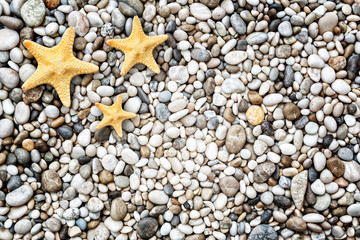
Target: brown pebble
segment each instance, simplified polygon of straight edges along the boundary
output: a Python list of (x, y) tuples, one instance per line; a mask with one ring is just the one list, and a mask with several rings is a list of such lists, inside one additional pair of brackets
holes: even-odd
[(253, 104), (258, 105), (260, 105), (261, 104), (263, 99), (258, 92), (254, 91), (249, 91), (248, 94), (249, 101)]
[(22, 142), (22, 146), (25, 150), (30, 151), (32, 151), (33, 150), (35, 145), (33, 141), (30, 139), (26, 139)]
[(283, 113), (286, 119), (290, 121), (296, 120), (300, 115), (300, 111), (298, 107), (298, 106), (293, 103), (286, 103), (283, 108)]
[(345, 68), (346, 66), (346, 58), (343, 56), (334, 56), (336, 57), (331, 57), (328, 62), (329, 64), (335, 71), (339, 71)]
[(262, 107), (255, 105), (251, 106), (250, 106), (246, 112), (246, 117), (249, 123), (255, 126), (261, 124), (263, 121), (265, 117), (265, 114), (263, 109), (262, 108)]
[(223, 115), (225, 120), (227, 120), (229, 122), (233, 122), (235, 119), (235, 114), (234, 116), (233, 112), (231, 108), (226, 108), (224, 111), (224, 115)]
[(46, 0), (45, 2), (47, 7), (50, 9), (53, 9), (59, 6), (60, 2), (60, 0)]
[(114, 177), (113, 176), (109, 171), (105, 170), (104, 170), (102, 171), (101, 171), (99, 175), (99, 179), (102, 184), (107, 184), (114, 181)]
[(140, 151), (140, 153), (143, 158), (147, 158), (149, 157), (151, 152), (150, 151), (149, 147), (145, 146), (141, 146)]
[(65, 117), (62, 116), (57, 118), (53, 121), (52, 120), (51, 126), (52, 128), (56, 128), (61, 126), (65, 121)]
[(345, 165), (340, 159), (336, 157), (331, 157), (333, 158), (328, 159), (326, 163), (327, 167), (336, 177), (340, 177), (344, 174), (345, 170)]

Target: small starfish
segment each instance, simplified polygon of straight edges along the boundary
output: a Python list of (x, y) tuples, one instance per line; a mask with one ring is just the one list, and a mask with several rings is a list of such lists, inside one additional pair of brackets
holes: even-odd
[(98, 103), (94, 104), (100, 109), (104, 116), (102, 120), (98, 125), (96, 128), (97, 130), (106, 126), (112, 125), (115, 130), (117, 134), (121, 137), (123, 136), (122, 131), (122, 123), (124, 120), (136, 117), (136, 114), (129, 112), (124, 111), (122, 108), (122, 96), (120, 93), (117, 98), (115, 102), (112, 106), (108, 106)]
[(72, 78), (78, 75), (93, 73), (99, 71), (98, 66), (78, 59), (73, 55), (73, 44), (75, 36), (75, 31), (73, 27), (69, 27), (65, 32), (59, 44), (51, 48), (47, 48), (31, 41), (25, 40), (24, 45), (35, 58), (38, 62), (37, 70), (30, 77), (21, 87), (25, 91), (43, 84), (49, 84), (53, 86), (58, 94), (61, 101), (65, 107), (70, 107), (71, 103), (70, 90), (70, 85)]
[(116, 48), (124, 52), (125, 56), (125, 60), (122, 67), (121, 71), (121, 75), (124, 76), (135, 64), (140, 63), (144, 64), (154, 72), (158, 74), (160, 73), (160, 69), (155, 60), (153, 56), (153, 51), (155, 47), (156, 47), (168, 39), (167, 35), (152, 36), (148, 36), (143, 32), (140, 20), (136, 15), (133, 20), (133, 26), (131, 34), (128, 38), (124, 39), (116, 39), (108, 40), (107, 44)]

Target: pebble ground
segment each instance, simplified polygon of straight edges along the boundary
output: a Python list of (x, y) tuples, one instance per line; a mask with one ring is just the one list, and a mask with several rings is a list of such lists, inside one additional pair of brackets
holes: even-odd
[[(0, 0), (0, 239), (92, 240), (107, 239), (235, 240), (330, 239), (360, 239), (360, 155), (359, 151), (360, 115), (360, 0), (158, 0)], [(23, 40), (31, 40), (47, 47), (55, 46), (69, 26), (75, 27), (74, 54), (78, 59), (95, 64), (101, 69), (97, 73), (74, 77), (71, 86), (72, 108), (63, 107), (53, 87), (45, 84), (25, 92), (20, 87), (36, 70), (37, 62), (23, 45)], [(130, 35), (134, 15), (140, 16), (145, 33), (150, 36), (167, 34), (169, 39), (154, 50), (154, 57), (162, 70), (156, 75), (143, 65), (137, 65), (124, 76), (120, 75), (124, 54), (105, 43), (107, 39), (124, 38)], [(122, 93), (124, 111), (136, 113), (136, 117), (123, 123), (123, 138), (119, 137), (111, 126), (95, 130), (103, 116), (94, 103), (110, 104)]]

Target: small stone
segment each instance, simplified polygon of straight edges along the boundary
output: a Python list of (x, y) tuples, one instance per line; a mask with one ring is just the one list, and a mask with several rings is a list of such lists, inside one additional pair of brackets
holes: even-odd
[(42, 185), (46, 191), (51, 192), (57, 192), (61, 190), (62, 186), (62, 182), (60, 178), (58, 173), (52, 170), (48, 170), (44, 172), (43, 172), (41, 177), (41, 181)]
[[(7, 87), (7, 88), (12, 89), (16, 87), (19, 83), (20, 82), (19, 75), (17, 72), (10, 68), (0, 68), (0, 79), (1, 83)], [(0, 37), (0, 42), (5, 42), (1, 40), (1, 38)], [(1, 29), (0, 31), (2, 31)]]
[(232, 26), (237, 33), (241, 35), (246, 33), (246, 28), (247, 28), (246, 24), (240, 16), (239, 14), (235, 13), (233, 14), (232, 14), (230, 18), (230, 22)]
[(354, 154), (352, 150), (348, 148), (344, 147), (343, 147), (338, 150), (337, 154), (340, 159), (348, 161), (353, 160), (353, 156)]
[(68, 16), (68, 22), (69, 26), (74, 27), (77, 35), (82, 37), (86, 35), (88, 33), (90, 26), (89, 20), (88, 20), (87, 16), (80, 12), (76, 11), (72, 11)]
[(156, 233), (158, 229), (158, 223), (156, 219), (151, 217), (144, 217), (146, 218), (142, 218), (138, 223), (137, 235), (141, 238), (144, 239), (149, 239), (153, 237)]
[(208, 62), (210, 59), (211, 58), (210, 54), (207, 50), (199, 49), (194, 49), (191, 53), (191, 57), (197, 61), (200, 62)]
[(278, 30), (280, 34), (281, 35), (285, 37), (289, 37), (291, 36), (293, 32), (292, 30), (292, 26), (290, 22), (289, 21), (285, 21), (279, 24), (281, 25), (278, 26)]
[(265, 114), (263, 108), (259, 106), (253, 105), (248, 108), (246, 112), (246, 117), (250, 124), (255, 125), (255, 126), (260, 124), (264, 121), (265, 117)]
[(163, 191), (157, 190), (152, 190), (148, 195), (149, 200), (155, 204), (159, 204), (159, 205), (163, 204), (167, 204), (169, 200), (169, 198), (167, 194)]
[(287, 220), (286, 225), (286, 227), (294, 231), (299, 232), (304, 232), (307, 228), (306, 222), (301, 218), (300, 217), (296, 217), (294, 216)]
[(286, 119), (290, 121), (296, 120), (296, 119), (300, 117), (300, 110), (297, 105), (296, 105), (293, 103), (286, 103), (283, 108), (283, 113)]
[(226, 176), (226, 177), (220, 179), (219, 184), (221, 190), (227, 197), (231, 197), (235, 196), (235, 194), (239, 191), (240, 187), (239, 181), (234, 178), (235, 177), (230, 176)]
[(318, 22), (319, 28), (319, 32), (321, 35), (328, 31), (333, 32), (334, 27), (337, 26), (338, 22), (338, 16), (336, 13), (332, 12), (328, 12), (324, 14), (325, 15), (321, 17)]
[(225, 80), (222, 85), (222, 91), (225, 93), (237, 93), (245, 91), (245, 85), (238, 79), (229, 78)]
[(360, 167), (359, 163), (358, 163), (354, 161), (343, 161), (343, 162), (345, 166), (345, 170), (343, 176), (345, 179), (351, 182), (356, 182), (360, 180)]
[(53, 9), (59, 6), (60, 4), (60, 0), (45, 0), (46, 6), (51, 9)]
[(329, 159), (326, 162), (327, 167), (331, 172), (333, 174), (337, 177), (342, 177), (345, 171), (345, 165), (340, 159), (336, 157), (333, 157)]
[(291, 187), (290, 189), (292, 198), (296, 208), (300, 210), (302, 209), (305, 197), (306, 190), (307, 188), (308, 176), (307, 171), (304, 171), (294, 176), (291, 182)]
[(246, 38), (246, 40), (249, 45), (259, 45), (264, 42), (267, 41), (268, 37), (268, 35), (266, 33), (262, 32), (256, 32), (249, 34)]
[(5, 138), (11, 136), (14, 130), (14, 122), (9, 119), (5, 118), (0, 120), (0, 138), (4, 139)]
[(331, 57), (328, 62), (328, 63), (332, 69), (333, 68), (336, 71), (340, 71), (346, 67), (346, 58), (343, 56), (334, 56), (336, 57)]
[(311, 54), (308, 58), (308, 64), (310, 67), (317, 68), (323, 68), (325, 64), (323, 59), (319, 56), (315, 54)]
[(275, 171), (275, 164), (271, 162), (266, 162), (259, 164), (254, 170), (254, 181), (257, 183), (261, 183), (266, 182)]
[(238, 153), (242, 149), (246, 142), (246, 135), (245, 131), (243, 127), (239, 125), (232, 125), (229, 129), (226, 136), (225, 145), (227, 150), (231, 153)]
[(53, 233), (60, 231), (61, 227), (61, 221), (53, 217), (49, 218), (45, 221), (46, 228), (47, 227), (51, 232), (55, 232)]

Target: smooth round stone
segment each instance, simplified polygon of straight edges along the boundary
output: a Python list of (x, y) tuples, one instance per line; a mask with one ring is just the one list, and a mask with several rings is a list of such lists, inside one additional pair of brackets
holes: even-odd
[(139, 110), (141, 105), (141, 101), (139, 97), (132, 97), (134, 98), (129, 98), (126, 102), (124, 106), (124, 110), (128, 112), (137, 113)]
[(149, 200), (152, 202), (152, 203), (161, 205), (162, 204), (167, 204), (169, 200), (169, 196), (163, 191), (159, 190), (152, 190), (148, 195)]
[(324, 67), (321, 71), (321, 80), (326, 83), (330, 83), (329, 84), (334, 82), (336, 77), (336, 75), (334, 69), (331, 67)]
[(267, 192), (262, 193), (260, 197), (261, 202), (262, 202), (266, 205), (270, 205), (273, 201), (274, 197), (272, 192), (267, 191)]
[(278, 26), (278, 30), (281, 35), (285, 37), (289, 37), (291, 36), (293, 32), (292, 30), (292, 26), (290, 22), (286, 21), (283, 22), (279, 24), (281, 25)]
[(351, 205), (347, 208), (347, 214), (349, 214), (351, 216), (356, 217), (360, 217), (360, 203), (356, 203)]
[(14, 130), (14, 122), (9, 119), (8, 119), (5, 118), (0, 120), (0, 138), (4, 139), (5, 138), (11, 136)]
[(262, 183), (266, 182), (275, 171), (275, 164), (271, 162), (264, 162), (255, 167), (254, 172), (254, 181), (257, 183)]
[(250, 124), (254, 125), (255, 126), (260, 124), (264, 121), (265, 117), (265, 114), (263, 109), (262, 108), (262, 107), (255, 105), (253, 105), (248, 108), (246, 112), (246, 117)]
[(80, 145), (85, 147), (89, 145), (91, 140), (91, 133), (89, 129), (84, 129), (78, 136), (77, 140)]
[(235, 13), (233, 14), (232, 14), (230, 18), (230, 22), (232, 26), (238, 34), (242, 35), (242, 34), (246, 33), (246, 24), (242, 18), (241, 18), (239, 14)]
[(16, 157), (19, 164), (25, 166), (29, 165), (31, 162), (30, 153), (24, 149), (22, 148), (17, 148), (14, 152)]
[(170, 91), (166, 90), (164, 91), (163, 91), (159, 94), (158, 99), (161, 102), (165, 103), (170, 101), (172, 95)]
[(21, 66), (19, 70), (19, 74), (21, 81), (25, 82), (36, 70), (36, 67), (34, 65), (30, 64), (25, 64)]
[(240, 79), (229, 78), (225, 80), (222, 85), (222, 91), (225, 93), (237, 93), (245, 91), (245, 86)]
[(323, 195), (325, 192), (325, 187), (324, 183), (322, 183), (320, 179), (317, 179), (316, 181), (311, 184), (311, 190), (317, 195)]
[(145, 82), (145, 79), (142, 73), (138, 72), (135, 73), (131, 76), (129, 80), (132, 85), (141, 87)]
[(308, 58), (308, 64), (310, 67), (317, 68), (323, 68), (325, 64), (323, 59), (319, 56), (315, 54), (311, 54)]
[[(0, 68), (0, 79), (1, 83), (5, 85), (7, 88), (12, 89), (16, 87), (19, 83), (19, 74), (14, 70), (10, 68)], [(1, 38), (0, 40), (1, 42)]]
[(19, 43), (20, 39), (19, 35), (16, 31), (6, 28), (0, 30), (0, 40), (1, 44), (0, 47), (0, 51), (7, 51), (12, 49), (16, 47)]
[(255, 32), (250, 34), (246, 37), (247, 44), (248, 43), (250, 45), (258, 45), (265, 42), (266, 40), (267, 42), (268, 36), (266, 33), (262, 32)]
[(279, 146), (281, 151), (283, 154), (291, 156), (291, 155), (295, 154), (296, 150), (296, 147), (292, 144), (286, 143), (284, 143)]
[(116, 221), (120, 221), (124, 219), (128, 211), (127, 207), (124, 201), (120, 199), (116, 199), (112, 201), (110, 211), (110, 215), (112, 219)]
[(228, 197), (236, 196), (234, 195), (239, 191), (240, 187), (239, 181), (235, 179), (235, 178), (231, 176), (226, 176), (228, 177), (221, 178), (219, 182), (219, 185), (222, 192)]
[(46, 116), (50, 118), (57, 118), (59, 116), (60, 112), (58, 108), (52, 105), (50, 105), (46, 107), (44, 111), (45, 111)]
[(56, 218), (52, 217), (50, 218), (48, 218), (45, 222), (46, 227), (52, 232), (56, 232), (60, 231), (61, 227), (61, 221)]
[(337, 153), (338, 157), (343, 160), (347, 160), (348, 161), (353, 160), (354, 153), (353, 152), (351, 149), (344, 147), (343, 147), (339, 149)]
[(318, 137), (317, 133), (316, 135), (311, 135), (307, 134), (303, 137), (303, 141), (305, 145), (310, 146), (311, 146), (311, 147), (316, 145), (318, 141)]
[(313, 206), (316, 210), (320, 211), (324, 211), (325, 210), (329, 207), (331, 202), (331, 198), (329, 194), (325, 193), (325, 194), (321, 196), (317, 196), (315, 205)]
[(28, 202), (32, 197), (34, 192), (32, 188), (28, 185), (24, 185), (11, 192), (6, 195), (6, 203), (11, 206), (15, 207), (20, 206)]
[(16, 105), (15, 112), (15, 119), (18, 124), (23, 124), (27, 122), (29, 120), (30, 116), (30, 109), (28, 105), (27, 106), (24, 102), (20, 102)]
[(193, 16), (198, 19), (201, 20), (205, 21), (211, 18), (211, 12), (209, 8), (203, 4), (199, 3), (192, 3), (190, 6), (190, 11)]
[(20, 48), (13, 48), (10, 52), (10, 58), (13, 62), (17, 63), (21, 63), (22, 62), (24, 58), (22, 52)]
[(128, 148), (122, 150), (121, 155), (122, 159), (128, 164), (136, 164), (139, 160), (139, 156), (132, 150)]
[(23, 4), (21, 8), (21, 16), (22, 18), (28, 26), (32, 27), (36, 27), (40, 25), (43, 22), (45, 15), (46, 10), (45, 5), (42, 0), (30, 0)]
[(18, 234), (19, 234), (23, 235), (27, 233), (31, 230), (32, 226), (31, 221), (27, 219), (22, 219), (18, 221), (17, 221), (14, 227), (15, 232)]
[(215, 160), (217, 158), (218, 150), (218, 145), (217, 147), (216, 143), (212, 142), (207, 145), (205, 153), (206, 157), (210, 160)]
[(331, 88), (336, 92), (339, 94), (348, 94), (351, 90), (351, 89), (350, 85), (343, 80), (339, 79), (335, 80), (331, 85)]
[(310, 123), (307, 123), (305, 127), (305, 131), (309, 134), (313, 135), (318, 133), (318, 131), (319, 127), (317, 123), (313, 122), (308, 122)]

